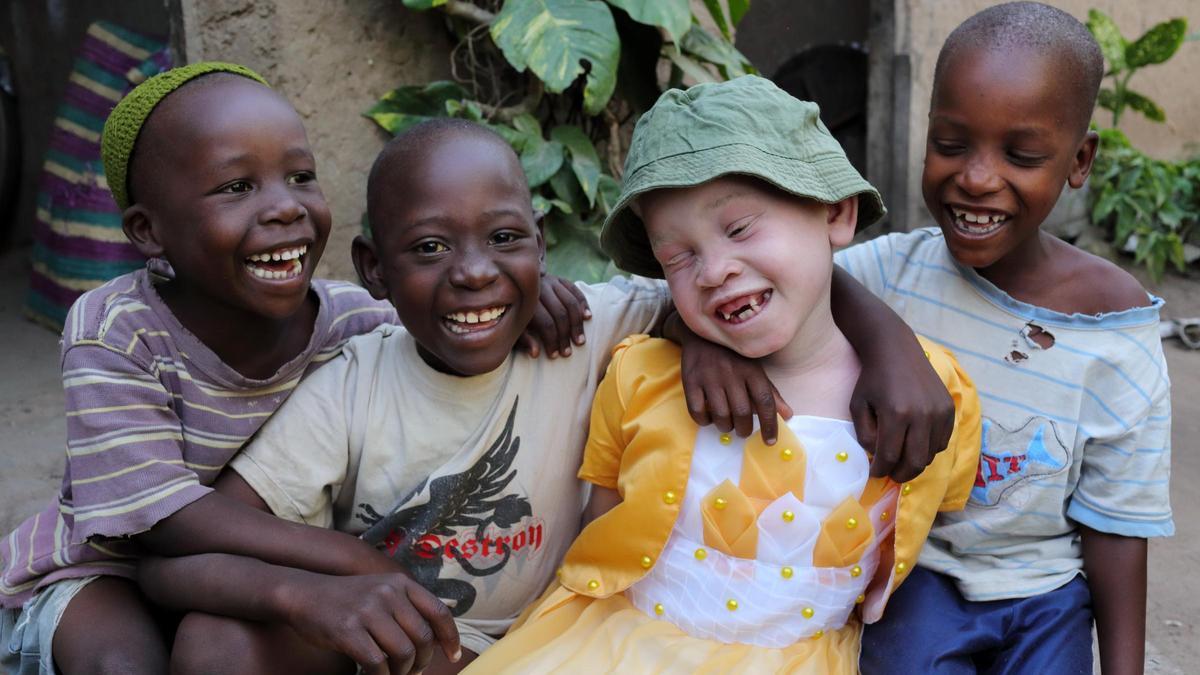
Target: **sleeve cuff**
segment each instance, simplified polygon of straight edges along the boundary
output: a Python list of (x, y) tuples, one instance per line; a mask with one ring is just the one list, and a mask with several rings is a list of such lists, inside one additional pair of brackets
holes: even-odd
[(240, 475), (265, 502), (276, 517), (293, 522), (325, 527), (325, 524), (309, 522), (296, 504), (281, 486), (271, 478), (268, 474), (254, 459), (242, 451), (231, 460), (228, 466)]
[(1104, 513), (1083, 503), (1078, 495), (1072, 498), (1067, 510), (1067, 516), (1082, 525), (1098, 531), (1127, 537), (1148, 538), (1174, 536), (1175, 530), (1171, 514), (1158, 518), (1127, 519)]
[(213, 490), (209, 487), (200, 485), (192, 479), (144, 507), (124, 513), (93, 518), (85, 518), (77, 511), (72, 532), (72, 543), (82, 543), (94, 537), (130, 537), (150, 530), (159, 522), (208, 494)]

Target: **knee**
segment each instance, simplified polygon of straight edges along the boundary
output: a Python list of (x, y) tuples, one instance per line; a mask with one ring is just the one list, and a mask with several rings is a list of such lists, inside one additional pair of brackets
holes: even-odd
[(178, 627), (170, 657), (170, 672), (174, 675), (197, 675), (251, 673), (263, 672), (257, 662), (253, 629), (245, 623), (232, 619), (199, 613), (190, 613), (183, 618)]

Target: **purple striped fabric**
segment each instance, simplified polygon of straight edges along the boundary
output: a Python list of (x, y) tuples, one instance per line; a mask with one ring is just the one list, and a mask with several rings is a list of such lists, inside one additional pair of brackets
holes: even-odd
[(87, 258), (100, 257), (106, 260), (114, 260), (134, 262), (140, 263), (143, 259), (137, 250), (125, 243), (110, 242), (94, 239), (79, 237), (62, 236), (47, 228), (35, 234), (35, 241), (53, 250), (59, 255), (77, 258)]
[(137, 551), (129, 536), (150, 529), (154, 524), (207, 493), (220, 470), (288, 396), (300, 379), (335, 355), (347, 339), (396, 318), (391, 306), (374, 300), (361, 288), (341, 282), (314, 281), (313, 288), (321, 305), (307, 349), (268, 380), (251, 380), (234, 371), (179, 324), (155, 291), (145, 270), (119, 277), (81, 297), (68, 315), (63, 337), (63, 381), (68, 423), (67, 468), (60, 494), (41, 511), (24, 522), (0, 544), (0, 607), (20, 607), (37, 589), (60, 579), (96, 574), (133, 576)]

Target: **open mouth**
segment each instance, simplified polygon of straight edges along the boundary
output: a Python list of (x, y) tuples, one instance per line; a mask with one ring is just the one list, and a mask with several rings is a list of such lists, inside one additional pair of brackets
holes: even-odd
[(442, 318), (443, 323), (449, 331), (455, 334), (462, 335), (484, 331), (498, 324), (501, 318), (509, 309), (510, 305), (504, 305), (475, 310), (456, 312), (445, 314)]
[(989, 235), (1002, 227), (1008, 219), (1008, 215), (991, 212), (984, 212), (972, 211), (956, 207), (947, 207), (956, 229), (966, 235), (978, 237)]
[(769, 289), (757, 293), (741, 296), (720, 305), (715, 311), (717, 318), (731, 324), (739, 324), (750, 320), (760, 313), (770, 301), (773, 291)]
[(252, 254), (244, 260), (245, 267), (254, 276), (260, 279), (271, 280), (289, 280), (301, 276), (304, 267), (303, 262), (308, 246), (300, 245), (280, 248), (264, 252)]

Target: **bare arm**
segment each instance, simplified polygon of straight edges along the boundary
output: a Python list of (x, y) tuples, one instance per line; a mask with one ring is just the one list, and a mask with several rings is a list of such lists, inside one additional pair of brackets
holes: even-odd
[(851, 412), (859, 442), (873, 455), (871, 471), (874, 476), (889, 475), (898, 482), (904, 482), (917, 476), (948, 443), (954, 427), (955, 405), (938, 374), (932, 367), (911, 329), (894, 311), (839, 267), (835, 266), (831, 294), (831, 308), (837, 325), (858, 353), (863, 368), (851, 402)]
[(1084, 567), (1090, 588), (1097, 631), (1102, 672), (1106, 675), (1140, 675), (1144, 670), (1144, 658), (1147, 570), (1147, 540), (1140, 538), (1134, 538), (1100, 532), (1080, 525)]
[(593, 485), (591, 494), (583, 516), (583, 526), (585, 526), (617, 505), (621, 503), (622, 499), (617, 491), (609, 488)]

